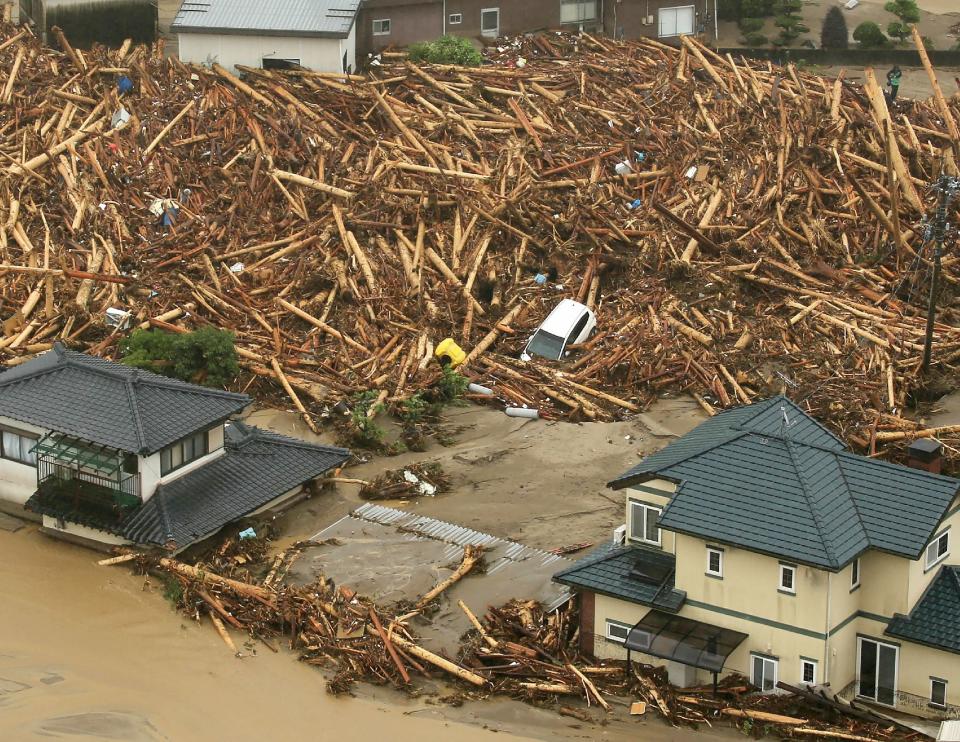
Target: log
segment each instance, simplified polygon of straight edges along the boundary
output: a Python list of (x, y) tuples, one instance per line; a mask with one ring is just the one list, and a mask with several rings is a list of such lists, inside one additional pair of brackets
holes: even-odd
[(375, 629), (382, 641), (405, 683), (411, 683), (410, 678), (405, 666), (400, 659), (387, 632), (384, 630), (374, 608), (371, 606), (369, 610), (369, 614)]
[(579, 691), (571, 686), (565, 684), (557, 683), (519, 682), (518, 685), (521, 689), (537, 692), (564, 695), (579, 695)]
[(476, 617), (462, 600), (458, 600), (458, 605), (465, 614), (470, 622), (478, 632), (483, 640), (492, 648), (498, 648), (498, 641), (489, 635)]
[(235, 656), (240, 657), (240, 653), (221, 620), (215, 613), (210, 613), (208, 614), (215, 629), (221, 638)]
[(128, 562), (136, 559), (142, 555), (139, 553), (129, 553), (100, 560), (97, 562), (98, 566), (109, 566)]
[(467, 575), (482, 558), (483, 551), (482, 547), (467, 545), (464, 550), (464, 554), (461, 563), (453, 573), (421, 597), (415, 605), (416, 610), (421, 609), (446, 590)]
[(212, 572), (165, 557), (159, 560), (159, 565), (166, 570), (176, 573), (203, 583), (219, 585), (227, 588), (239, 594), (253, 597), (274, 605), (275, 596), (272, 592), (262, 587), (220, 576)]
[(592, 681), (581, 672), (572, 664), (567, 664), (566, 667), (577, 676), (587, 689), (588, 695), (592, 695), (603, 709), (608, 712), (611, 710), (609, 703), (604, 699)]
[(435, 666), (459, 678), (479, 687), (486, 687), (490, 682), (485, 678), (421, 647), (394, 634), (390, 634), (391, 641), (406, 652)]
[(342, 198), (347, 199), (353, 198), (356, 194), (352, 192), (326, 184), (318, 180), (280, 169), (273, 169), (269, 172), (279, 180), (290, 182), (311, 188), (315, 190)]
[(791, 734), (799, 734), (811, 736), (815, 736), (833, 739), (839, 739), (850, 740), (854, 742), (881, 742), (877, 738), (864, 736), (831, 730), (821, 730), (803, 727), (791, 728)]
[(737, 708), (724, 708), (719, 710), (721, 714), (737, 718), (744, 718), (778, 724), (793, 726), (799, 726), (807, 723), (809, 720), (760, 711), (736, 709)]

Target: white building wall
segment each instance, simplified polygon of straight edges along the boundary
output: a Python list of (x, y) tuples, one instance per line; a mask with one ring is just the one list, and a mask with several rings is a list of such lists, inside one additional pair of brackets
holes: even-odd
[(341, 46), (346, 42), (351, 52), (348, 56), (348, 62), (355, 66), (355, 24), (348, 39), (307, 37), (292, 37), (203, 33), (178, 33), (179, 55), (181, 60), (188, 63), (205, 64), (217, 63), (233, 71), (239, 65), (261, 69), (263, 58), (291, 59), (298, 60), (301, 66), (317, 71), (342, 72), (342, 53)]
[(139, 456), (139, 468), (142, 499), (146, 502), (154, 493), (159, 484), (170, 482), (211, 462), (224, 454), (224, 429), (223, 424), (209, 430), (209, 445), (210, 453), (164, 476), (161, 476), (160, 452), (147, 456)]
[(356, 61), (356, 33), (357, 25), (355, 22), (350, 30), (349, 35), (344, 39), (340, 39), (341, 67), (344, 54), (346, 54), (346, 63), (351, 73), (355, 73), (357, 68)]
[(43, 527), (56, 532), (112, 546), (117, 545), (126, 545), (131, 543), (130, 541), (101, 530), (90, 528), (66, 521), (62, 529), (58, 524), (56, 519), (45, 515), (41, 518)]
[[(22, 506), (37, 489), (37, 471), (36, 466), (32, 466), (0, 457), (0, 499)], [(0, 427), (5, 427), (33, 434), (41, 439), (48, 431), (35, 426), (5, 417), (0, 416)]]

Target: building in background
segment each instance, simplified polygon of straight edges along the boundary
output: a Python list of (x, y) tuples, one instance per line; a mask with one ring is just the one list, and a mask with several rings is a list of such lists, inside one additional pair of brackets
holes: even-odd
[(960, 527), (960, 480), (940, 475), (940, 442), (921, 438), (910, 448), (910, 467), (852, 454), (840, 440), (783, 396), (720, 413), (610, 482), (612, 489), (625, 491), (626, 523), (616, 538), (554, 577), (579, 593), (582, 649), (599, 657), (632, 658), (653, 664), (667, 664), (672, 681), (681, 686), (699, 685), (729, 672), (743, 673), (762, 692), (776, 692), (779, 681), (796, 686), (827, 684), (839, 695), (922, 715), (954, 719), (960, 711), (960, 569), (960, 551), (953, 550), (954, 526)]
[(269, 3), (252, 0), (184, 0), (171, 26), (171, 32), (177, 36), (179, 58), (185, 62), (203, 64), (217, 63), (229, 69), (241, 66), (270, 69), (300, 66), (316, 71), (335, 72), (350, 72), (356, 69), (356, 24), (360, 0), (275, 0)]
[(530, 0), (526, 2), (499, 2), (495, 0), (363, 0), (358, 21), (358, 47), (361, 57), (388, 47), (402, 47), (416, 42), (433, 40), (445, 34), (481, 40), (492, 40), (498, 37), (548, 30), (584, 31), (623, 38), (653, 37), (668, 40), (687, 34), (701, 34), (715, 38), (715, 0), (566, 0)]

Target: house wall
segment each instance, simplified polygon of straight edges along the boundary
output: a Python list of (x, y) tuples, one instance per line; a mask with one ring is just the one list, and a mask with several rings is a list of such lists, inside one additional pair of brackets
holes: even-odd
[(208, 430), (210, 453), (164, 476), (161, 476), (161, 453), (157, 452), (151, 455), (139, 457), (139, 468), (142, 500), (146, 501), (154, 494), (158, 484), (172, 481), (198, 468), (207, 464), (224, 454), (224, 428), (222, 424)]
[(182, 61), (200, 64), (215, 62), (233, 70), (238, 65), (260, 68), (264, 57), (283, 59), (299, 59), (301, 65), (315, 71), (342, 72), (341, 38), (293, 37), (203, 33), (178, 33), (179, 56)]
[[(662, 479), (655, 479), (626, 489), (626, 520), (628, 541), (630, 534), (633, 530), (632, 515), (630, 502), (637, 502), (652, 505), (663, 509), (669, 501), (676, 489), (676, 484)], [(675, 553), (675, 536), (673, 532), (661, 530), (661, 548), (666, 552)], [(638, 540), (637, 543), (647, 543)]]
[[(441, 2), (428, 2), (400, 5), (379, 2), (362, 4), (356, 25), (358, 29), (357, 34), (358, 51), (362, 62), (367, 53), (374, 53), (388, 46), (404, 47), (417, 42), (436, 39), (442, 35), (443, 9)], [(372, 22), (378, 19), (389, 19), (391, 23), (391, 33), (383, 35), (372, 35)]]
[[(339, 40), (339, 47), (341, 62), (341, 69), (338, 71), (351, 72), (355, 72), (357, 68), (357, 61), (356, 57), (357, 49), (357, 25), (356, 21), (352, 26), (347, 37)], [(343, 65), (344, 54), (346, 57), (346, 65)]]
[[(960, 718), (960, 655), (909, 642), (900, 642), (899, 674), (899, 686), (898, 707), (904, 711), (935, 718)], [(946, 695), (947, 709), (942, 709), (929, 706), (931, 676), (947, 681)]]
[[(926, 548), (918, 559), (910, 562), (907, 598), (909, 607), (913, 606), (923, 593), (943, 564), (960, 564), (960, 543), (954, 540), (960, 538), (960, 512), (956, 498), (947, 514), (933, 535), (937, 537), (946, 530), (950, 532), (949, 541), (949, 551), (945, 558), (930, 568), (926, 568)], [(908, 612), (908, 609), (901, 612)]]
[[(37, 466), (32, 466), (8, 459), (0, 458), (0, 498), (17, 506), (22, 506), (37, 489)], [(0, 426), (36, 435), (39, 439), (49, 432), (36, 426), (0, 416)]]
[[(713, 0), (624, 0), (620, 2), (605, 0), (604, 9), (604, 32), (611, 36), (628, 39), (644, 37), (658, 38), (660, 26), (659, 17), (662, 9), (688, 6), (693, 5), (695, 14), (694, 23), (694, 33), (698, 33), (701, 26), (706, 36), (712, 38), (714, 29), (712, 18), (714, 7)], [(646, 23), (647, 16), (652, 16), (652, 23)]]
[(43, 527), (55, 535), (60, 535), (75, 540), (81, 540), (110, 546), (131, 544), (130, 541), (101, 530), (90, 528), (73, 523), (65, 522), (63, 527), (58, 526), (57, 519), (44, 515), (42, 519)]

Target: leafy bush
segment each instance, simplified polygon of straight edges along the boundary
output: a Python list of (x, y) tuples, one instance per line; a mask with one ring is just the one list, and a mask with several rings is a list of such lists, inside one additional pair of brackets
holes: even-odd
[(781, 0), (774, 5), (774, 11), (779, 14), (783, 14), (783, 15), (796, 13), (800, 11), (802, 7), (802, 0)]
[(453, 369), (448, 366), (442, 366), (442, 376), (438, 381), (436, 387), (438, 402), (443, 403), (448, 403), (456, 400), (463, 396), (467, 390), (469, 383), (468, 379)]
[(849, 33), (845, 17), (841, 9), (836, 6), (832, 6), (825, 16), (821, 30), (821, 47), (825, 49), (847, 49), (849, 45)]
[(408, 48), (408, 57), (414, 61), (424, 61), (436, 64), (452, 64), (462, 66), (479, 66), (482, 62), (482, 55), (474, 47), (468, 38), (446, 35), (434, 41), (415, 43)]
[(861, 48), (883, 48), (889, 45), (888, 39), (883, 33), (878, 25), (874, 22), (866, 21), (857, 26), (853, 33), (853, 37)]
[(771, 15), (773, 7), (773, 0), (741, 0), (741, 15), (744, 17), (762, 17)]
[[(891, 0), (884, 5), (885, 10), (897, 16), (904, 24), (917, 23), (920, 19), (920, 12), (915, 0)], [(911, 33), (907, 28), (907, 34)]]
[(740, 20), (739, 25), (740, 30), (746, 34), (756, 33), (762, 29), (764, 25), (764, 20), (760, 18), (744, 18)]
[(376, 402), (378, 394), (374, 389), (354, 396), (351, 414), (351, 421), (354, 427), (353, 436), (354, 441), (359, 445), (372, 448), (381, 448), (386, 431), (375, 422), (375, 416), (383, 410), (383, 405)]
[(185, 334), (164, 332), (159, 330), (136, 330), (121, 343), (122, 361), (126, 365), (148, 370), (185, 381), (216, 387), (223, 387), (235, 378), (239, 371), (233, 333), (208, 326)]
[(935, 43), (933, 39), (926, 36), (922, 36), (921, 38), (926, 51), (935, 51), (936, 49)]
[(911, 34), (910, 25), (898, 21), (888, 23), (886, 30), (887, 35), (892, 38), (896, 38), (901, 43)]
[(723, 21), (734, 21), (739, 19), (742, 15), (741, 6), (741, 0), (718, 0), (717, 6), (718, 18)]
[(747, 46), (754, 47), (761, 47), (769, 44), (769, 40), (767, 36), (761, 33), (747, 33), (744, 38), (744, 42)]

